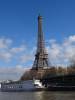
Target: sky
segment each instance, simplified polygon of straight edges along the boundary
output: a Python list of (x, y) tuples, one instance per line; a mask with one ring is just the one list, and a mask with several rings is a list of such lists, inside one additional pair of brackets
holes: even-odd
[(27, 70), (32, 67), (33, 64), (36, 51), (37, 38), (38, 28), (37, 18), (39, 14), (43, 17), (43, 30), (45, 41), (46, 50), (47, 50), (50, 63), (53, 65), (57, 66), (60, 65), (65, 66), (69, 65), (73, 60), (74, 62), (75, 54), (75, 12), (75, 0), (0, 0), (0, 80), (12, 79), (15, 80), (20, 78), (23, 73)]

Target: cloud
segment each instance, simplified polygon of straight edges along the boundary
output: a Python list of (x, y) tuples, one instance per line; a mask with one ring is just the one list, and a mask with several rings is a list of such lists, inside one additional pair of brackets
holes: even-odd
[(30, 62), (28, 61), (33, 61), (35, 56), (36, 47), (33, 47), (30, 51), (29, 49), (27, 54), (25, 54), (21, 55), (19, 60), (20, 60), (21, 63)]
[(47, 42), (51, 44), (56, 42), (56, 40), (55, 39), (51, 39)]
[[(14, 46), (13, 44), (13, 40), (6, 38), (0, 38), (0, 61), (7, 62), (8, 65), (7, 66), (9, 66), (9, 62), (12, 61), (11, 66), (9, 67), (0, 67), (0, 80), (3, 79), (19, 79), (23, 73), (27, 70), (28, 70), (29, 66), (25, 67), (27, 66), (25, 65), (27, 62), (31, 65), (32, 62), (33, 65), (33, 63), (37, 49), (36, 51), (36, 47), (28, 48), (27, 49), (27, 45), (21, 44), (18, 45), (20, 46)], [(58, 41), (54, 39), (50, 39), (48, 43), (49, 43), (46, 48), (49, 55), (48, 56), (51, 64), (54, 65), (61, 65), (63, 66), (68, 65), (73, 61), (75, 61), (75, 35), (70, 35), (72, 36), (69, 36), (63, 39), (62, 43), (56, 42)], [(13, 66), (13, 63), (15, 60), (16, 64), (16, 65)], [(29, 63), (30, 61), (31, 63)], [(24, 65), (26, 66), (23, 66)]]
[(11, 48), (10, 52), (15, 53), (17, 53), (25, 51), (26, 48), (25, 45), (21, 45), (20, 47), (15, 47)]
[(71, 60), (75, 59), (75, 35), (71, 35), (73, 36), (70, 36), (66, 38), (65, 37), (63, 41), (60, 45), (60, 43), (57, 43), (57, 41), (53, 39), (53, 41), (50, 40), (50, 44), (47, 48), (47, 50), (49, 54), (49, 58), (52, 63), (52, 64), (57, 65), (64, 65), (64, 66), (69, 64), (70, 62), (71, 64)]
[(3, 51), (5, 52), (0, 52), (0, 60), (4, 60), (2, 61), (7, 62), (11, 61), (11, 59), (13, 55), (9, 52)]
[(28, 47), (24, 44), (19, 44), (19, 46), (14, 46), (13, 43), (14, 45), (14, 41), (13, 40), (9, 38), (5, 38), (1, 37), (0, 40), (0, 61), (3, 61), (4, 63), (8, 63), (12, 62), (16, 60), (16, 62), (20, 62), (21, 64), (24, 63), (31, 61), (35, 60), (34, 59), (34, 54), (36, 53), (34, 53), (36, 48), (35, 47), (28, 49), (30, 48), (26, 48)]
[[(54, 39), (50, 39), (49, 42), (48, 46), (46, 47), (48, 52), (50, 61), (51, 63), (56, 65), (60, 64), (64, 65), (62, 64), (69, 64), (74, 58), (75, 60), (75, 35), (70, 35), (70, 36), (63, 39), (62, 43), (56, 42), (58, 41)], [(13, 42), (13, 40), (6, 38), (0, 38), (0, 60), (4, 61), (5, 62), (9, 62), (15, 60), (18, 62), (22, 63), (20, 64), (25, 63), (31, 61), (32, 61), (32, 64), (35, 56), (36, 51), (36, 47), (33, 47), (30, 49), (25, 46), (27, 45), (21, 44), (18, 46), (12, 46)]]
[(29, 61), (33, 61), (34, 57), (31, 55), (25, 55), (25, 54), (21, 56), (20, 59), (21, 63), (24, 63)]
[(7, 62), (11, 60), (12, 56), (12, 55), (9, 51), (10, 48), (13, 42), (11, 39), (7, 38), (5, 38), (1, 37), (0, 40), (0, 60), (3, 61)]
[(15, 67), (11, 66), (12, 67), (1, 67), (0, 70), (0, 80), (9, 80), (7, 79), (12, 80), (16, 80), (20, 79), (21, 75), (26, 71), (30, 69), (26, 67), (21, 65), (16, 65)]
[(0, 38), (0, 49), (7, 48), (11, 45), (12, 41), (11, 39), (5, 38)]
[(68, 41), (72, 43), (73, 42), (75, 42), (75, 35), (71, 36), (70, 35)]
[[(16, 60), (14, 59), (19, 57), (18, 56), (17, 54), (23, 53), (26, 49), (26, 46), (24, 44), (20, 44), (19, 46), (14, 47), (13, 44), (13, 40), (8, 38), (5, 38), (1, 37), (0, 40), (0, 60), (4, 62), (8, 62), (12, 61), (12, 59)], [(17, 58), (17, 60), (18, 60), (18, 59)]]
[[(13, 46), (14, 42), (12, 39), (6, 38), (2, 38), (1, 36), (0, 41), (0, 63), (1, 61), (0, 68), (0, 80), (13, 79), (11, 80), (18, 79), (19, 79), (23, 73), (27, 70), (29, 69), (27, 67), (22, 64), (25, 63), (31, 59), (33, 58), (31, 57), (34, 51), (34, 47), (30, 52), (28, 57), (28, 54), (29, 50), (23, 42), (23, 44), (19, 44), (19, 46), (14, 46), (14, 44)], [(15, 61), (17, 65), (14, 64)], [(7, 66), (9, 66), (10, 64), (10, 67), (5, 67)], [(21, 65), (19, 64), (21, 61)], [(11, 65), (10, 63), (11, 61)], [(2, 67), (3, 65), (4, 67)]]

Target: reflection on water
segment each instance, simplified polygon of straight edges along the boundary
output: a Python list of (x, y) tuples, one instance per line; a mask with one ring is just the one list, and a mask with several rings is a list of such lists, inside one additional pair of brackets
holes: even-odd
[(53, 92), (55, 91), (51, 92), (47, 92), (43, 91), (44, 92), (35, 92), (35, 97), (36, 99), (34, 100), (75, 100), (75, 92)]
[(49, 92), (41, 91), (39, 92), (9, 92), (11, 93), (7, 92), (0, 92), (0, 100), (75, 100), (75, 92), (53, 92), (47, 91)]

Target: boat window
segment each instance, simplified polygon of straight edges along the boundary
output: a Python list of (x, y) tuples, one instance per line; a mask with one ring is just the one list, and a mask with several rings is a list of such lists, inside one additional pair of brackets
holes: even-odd
[(34, 86), (38, 86), (38, 84), (34, 84)]
[(19, 88), (22, 88), (22, 86), (19, 86)]

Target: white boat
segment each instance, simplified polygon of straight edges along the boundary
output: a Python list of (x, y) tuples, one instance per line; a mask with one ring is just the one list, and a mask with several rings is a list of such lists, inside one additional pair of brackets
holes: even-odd
[(0, 92), (1, 90), (1, 82), (0, 84)]
[(39, 90), (43, 90), (45, 88), (42, 84), (42, 82), (40, 82), (40, 80), (33, 79), (33, 80), (19, 81), (9, 81), (1, 83), (1, 91), (30, 91)]
[(0, 90), (1, 88), (1, 82), (0, 84)]

